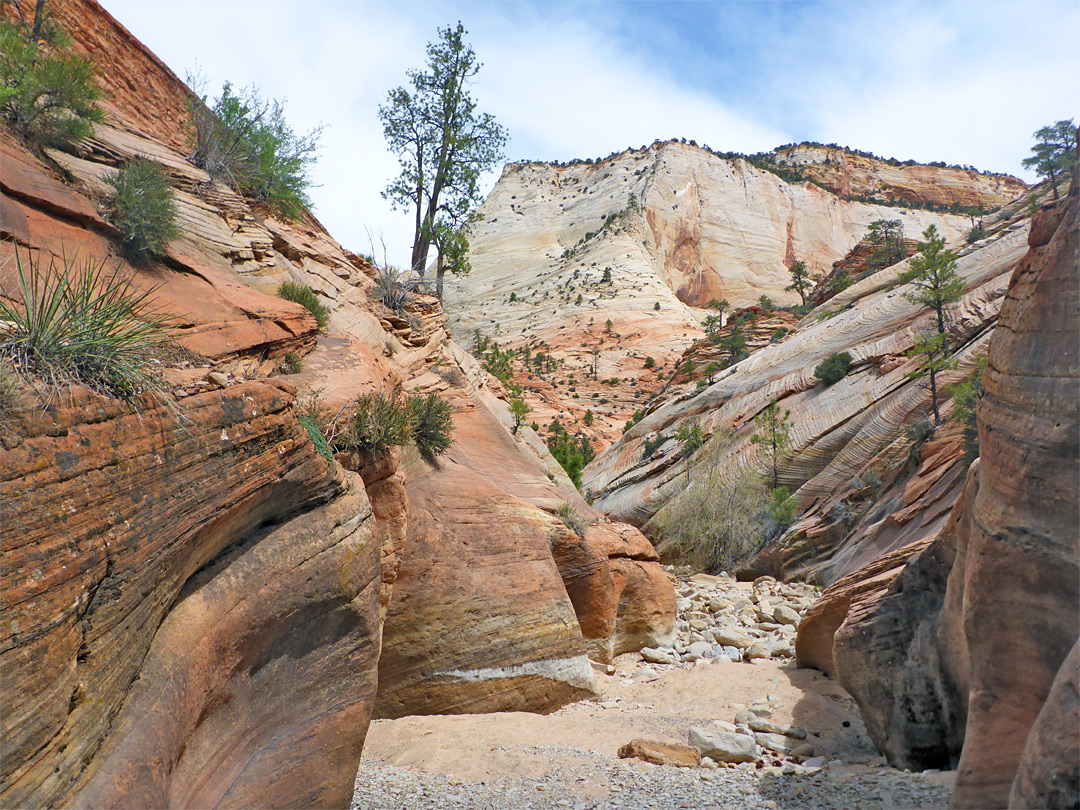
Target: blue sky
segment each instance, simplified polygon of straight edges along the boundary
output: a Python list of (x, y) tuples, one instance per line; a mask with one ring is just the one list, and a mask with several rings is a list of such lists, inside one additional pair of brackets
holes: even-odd
[(393, 212), (379, 194), (396, 171), (396, 159), (386, 151), (376, 110), (391, 88), (405, 83), (405, 70), (423, 67), (426, 45), (438, 28), (461, 20), (484, 67), (473, 90), (481, 111), (491, 112), (510, 131), (506, 160), (594, 157), (661, 138), (687, 137), (722, 151), (758, 151), (801, 140), (841, 143), (889, 157), (964, 164), (1034, 179), (1020, 169), (1035, 129), (1059, 119), (1080, 117), (1079, 71), (1080, 1), (862, 0), (593, 1), (357, 2), (350, 0), (191, 0), (176, 2), (101, 0), (102, 4), (182, 77), (197, 64), (215, 91), (226, 78), (238, 85), (258, 84), (268, 96), (287, 99), (287, 116), (298, 132), (327, 123), (313, 194), (318, 216), (338, 240), (353, 251), (382, 253), (383, 239), (391, 262), (406, 263), (411, 239), (408, 214)]

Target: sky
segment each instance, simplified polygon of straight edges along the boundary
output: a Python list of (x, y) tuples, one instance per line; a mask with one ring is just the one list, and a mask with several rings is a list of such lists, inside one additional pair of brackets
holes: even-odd
[[(315, 214), (345, 248), (407, 266), (412, 237), (410, 214), (393, 210), (380, 193), (400, 169), (384, 140), (377, 110), (391, 89), (407, 84), (406, 70), (424, 68), (426, 43), (437, 38), (437, 29), (462, 21), (482, 67), (471, 89), (479, 112), (490, 112), (509, 132), (505, 161), (599, 157), (666, 138), (694, 139), (719, 151), (757, 152), (804, 140), (852, 146), (885, 157), (965, 165), (1037, 179), (1019, 164), (1029, 154), (1034, 130), (1063, 118), (1080, 118), (1079, 0), (819, 0), (681, 0), (677, 2), (524, 0), (388, 0), (185, 0), (181, 2), (99, 0), (105, 8), (182, 78), (196, 69), (206, 77), (212, 97), (226, 80), (285, 101), (288, 123), (300, 134), (324, 124), (319, 162), (312, 172)], [(485, 176), (485, 194), (497, 180), (501, 165)]]

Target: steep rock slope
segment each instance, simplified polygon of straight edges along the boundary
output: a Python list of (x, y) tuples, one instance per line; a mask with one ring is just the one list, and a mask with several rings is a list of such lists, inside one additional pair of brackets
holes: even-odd
[(845, 615), (834, 634), (831, 666), (859, 703), (874, 741), (896, 765), (937, 768), (959, 760), (953, 807), (1074, 806), (1080, 799), (1080, 774), (1070, 753), (1080, 748), (1080, 731), (1067, 720), (1075, 712), (1076, 644), (1080, 628), (1080, 552), (1077, 457), (1080, 453), (1080, 399), (1077, 394), (1080, 296), (1080, 199), (1075, 179), (1070, 197), (1042, 208), (1032, 224), (1027, 255), (1013, 274), (990, 350), (978, 412), (981, 455), (944, 531), (904, 567), (895, 582), (854, 604), (843, 592), (863, 589), (879, 576), (873, 566), (859, 570), (824, 592), (818, 621), (809, 617), (800, 630), (800, 643), (823, 659), (831, 613)]
[[(617, 438), (625, 421), (657, 391), (648, 381), (661, 371), (668, 373), (683, 350), (703, 335), (698, 323), (708, 302), (725, 298), (734, 308), (754, 304), (765, 294), (778, 304), (799, 303), (786, 268), (796, 259), (804, 260), (814, 275), (823, 275), (856, 244), (876, 218), (900, 219), (909, 235), (919, 234), (932, 222), (951, 242), (971, 228), (967, 217), (849, 201), (811, 183), (791, 184), (741, 158), (726, 159), (693, 145), (668, 140), (592, 163), (563, 166), (541, 163), (510, 163), (480, 210), (482, 217), (470, 230), (472, 274), (451, 285), (446, 297), (452, 335), (469, 346), (475, 329), (506, 347), (530, 344), (561, 362), (561, 369), (536, 386), (523, 379), (535, 420), (544, 425), (559, 414), (572, 414), (580, 430), (606, 445)], [(1015, 196), (1009, 187), (984, 191), (996, 206)], [(933, 183), (940, 170), (922, 166), (925, 181)], [(578, 421), (587, 408), (595, 412), (592, 426)], [(654, 373), (642, 370), (649, 356), (658, 364)], [(545, 385), (550, 379), (561, 387), (553, 393)]]
[[(6, 431), (3, 458), (3, 635), (4, 753), (0, 794), (8, 807), (53, 804), (175, 806), (262, 801), (277, 805), (334, 805), (349, 795), (348, 765), (354, 768), (370, 714), (377, 659), (378, 554), (365, 495), (320, 457), (291, 412), (292, 389), (272, 382), (253, 382), (189, 397), (182, 411), (146, 400), (140, 412), (76, 389), (70, 404), (57, 401), (44, 413), (29, 394)], [(260, 775), (269, 766), (298, 777), (270, 786)], [(275, 716), (272, 746), (263, 717)], [(316, 711), (331, 694), (335, 712)]]
[[(611, 516), (653, 530), (663, 518), (661, 507), (684, 491), (695, 456), (686, 457), (674, 433), (693, 419), (708, 436), (722, 429), (735, 431), (723, 463), (764, 465), (760, 448), (751, 444), (754, 417), (774, 398), (791, 413), (793, 456), (781, 466), (780, 483), (789, 487), (798, 499), (802, 516), (785, 536), (793, 544), (823, 534), (810, 529), (824, 522), (856, 477), (874, 467), (879, 453), (901, 436), (903, 426), (929, 411), (930, 392), (923, 382), (908, 378), (915, 361), (902, 355), (929, 324), (929, 316), (905, 299), (896, 278), (908, 265), (905, 261), (861, 280), (806, 316), (795, 332), (712, 377), (713, 383), (701, 389), (688, 385), (673, 387), (665, 400), (587, 467), (582, 478), (597, 507)], [(949, 333), (961, 365), (943, 377), (943, 386), (973, 371), (975, 355), (984, 353), (1009, 276), (1026, 250), (1028, 222), (1005, 209), (986, 240), (959, 249), (958, 271), (967, 290), (955, 309)], [(811, 575), (826, 583), (858, 567), (868, 559), (918, 537), (884, 532), (872, 555), (859, 562), (847, 562), (850, 552), (834, 547), (844, 535), (827, 536), (812, 555), (788, 554), (771, 566), (771, 573)], [(813, 368), (833, 352), (848, 351), (855, 361), (848, 376), (828, 388), (813, 377)], [(952, 501), (946, 501), (935, 510), (936, 522), (928, 531), (939, 531)], [(644, 454), (646, 440), (654, 452)], [(916, 509), (909, 517), (922, 520)]]
[[(347, 801), (375, 696), (382, 616), (390, 640), (443, 621), (439, 655), (470, 659), (481, 670), (527, 665), (542, 676), (518, 688), (515, 708), (543, 711), (567, 699), (590, 674), (588, 646), (662, 641), (674, 623), (674, 590), (654, 559), (633, 561), (648, 571), (632, 588), (609, 574), (607, 602), (571, 601), (550, 547), (551, 511), (569, 499), (595, 519), (542, 444), (512, 432), (499, 386), (450, 340), (436, 301), (421, 295), (403, 312), (390, 311), (373, 294), (375, 269), (339, 246), (312, 217), (284, 223), (187, 163), (183, 114), (189, 91), (95, 2), (59, 3), (60, 19), (116, 87), (103, 123), (75, 154), (52, 151), (39, 158), (4, 130), (0, 207), (0, 294), (18, 301), (15, 254), (48, 263), (72, 255), (117, 266), (173, 316), (178, 344), (193, 353), (161, 370), (171, 392), (167, 402), (142, 405), (142, 417), (114, 401), (78, 399), (35, 417), (29, 392), (4, 453), (3, 596), (4, 755), (0, 791), (5, 804), (184, 806), (340, 806)], [(363, 392), (435, 389), (464, 409), (454, 439), (472, 453), (461, 462), (484, 486), (465, 490), (427, 461), (392, 453), (369, 464), (342, 456), (358, 477), (319, 457), (298, 419), (293, 385), (267, 378), (287, 351), (303, 355), (303, 372), (291, 378), (304, 398), (316, 388), (334, 411)], [(135, 155), (164, 164), (174, 186), (181, 234), (161, 261), (134, 268), (119, 256), (117, 231), (103, 216), (110, 172)], [(481, 491), (513, 506), (524, 527), (517, 535), (482, 526), (491, 554), (477, 556), (476, 593), (431, 566), (452, 555), (416, 553), (427, 516), (454, 531), (474, 524)], [(439, 582), (434, 602), (457, 600), (459, 612), (417, 611), (402, 622), (393, 611), (395, 578)], [(309, 312), (272, 294), (284, 279), (309, 284), (332, 310), (330, 328), (321, 334)], [(483, 592), (498, 595), (488, 606), (501, 631), (474, 645), (476, 616), (465, 608)], [(530, 603), (514, 590), (514, 566), (547, 571)], [(599, 536), (589, 548), (611, 571), (624, 565), (624, 551)], [(460, 703), (478, 706), (486, 683), (464, 677), (455, 688)], [(78, 523), (79, 536), (59, 536), (43, 514)], [(405, 711), (456, 710), (419, 699), (399, 703)], [(533, 644), (536, 626), (556, 643)], [(452, 494), (462, 499), (457, 510), (442, 510)], [(410, 521), (413, 500), (430, 504)], [(510, 454), (504, 463), (485, 456), (485, 450)]]

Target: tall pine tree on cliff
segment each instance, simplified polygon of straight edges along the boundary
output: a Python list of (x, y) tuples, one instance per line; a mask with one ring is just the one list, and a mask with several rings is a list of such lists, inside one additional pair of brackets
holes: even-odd
[(482, 67), (471, 47), (463, 40), (467, 33), (460, 22), (456, 26), (438, 30), (439, 39), (427, 46), (427, 69), (408, 71), (411, 88), (399, 87), (389, 92), (386, 104), (378, 108), (388, 146), (398, 157), (402, 172), (382, 194), (397, 209), (412, 210), (414, 217), (414, 237), (411, 259), (411, 270), (423, 276), (432, 245), (438, 250), (437, 277), (440, 293), (445, 270), (460, 274), (468, 273), (467, 242), (463, 231), (480, 200), (479, 176), (501, 159), (507, 131), (488, 113), (479, 113), (467, 87)]

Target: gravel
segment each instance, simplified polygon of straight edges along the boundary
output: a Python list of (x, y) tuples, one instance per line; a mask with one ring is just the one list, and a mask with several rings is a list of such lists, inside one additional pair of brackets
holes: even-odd
[(484, 783), (461, 782), (442, 775), (396, 768), (365, 760), (357, 777), (353, 807), (357, 810), (641, 810), (648, 808), (742, 809), (798, 809), (947, 808), (951, 792), (923, 776), (880, 767), (826, 767), (816, 773), (784, 773), (783, 767), (748, 764), (713, 770), (694, 770), (612, 760), (600, 755), (542, 746), (531, 749), (561, 760), (572, 757), (576, 763), (538, 778), (502, 778)]

